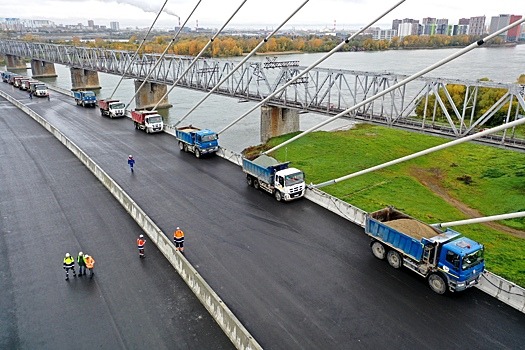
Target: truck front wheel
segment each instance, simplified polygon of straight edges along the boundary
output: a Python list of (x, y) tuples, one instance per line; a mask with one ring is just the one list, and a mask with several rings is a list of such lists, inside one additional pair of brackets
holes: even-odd
[(436, 273), (432, 273), (428, 278), (428, 283), (430, 287), (435, 293), (440, 294), (444, 294), (447, 290), (447, 284), (445, 280), (440, 274)]
[(371, 246), (372, 252), (375, 257), (381, 260), (384, 260), (386, 256), (386, 251), (384, 245), (377, 241), (374, 241)]
[(201, 156), (200, 150), (197, 148), (195, 148), (195, 154), (196, 158), (200, 158)]
[(280, 202), (283, 198), (282, 193), (278, 190), (276, 190), (274, 194), (276, 200)]
[(402, 264), (402, 259), (400, 255), (397, 251), (393, 250), (389, 250), (387, 254), (387, 260), (390, 265), (391, 266), (396, 269), (400, 268)]

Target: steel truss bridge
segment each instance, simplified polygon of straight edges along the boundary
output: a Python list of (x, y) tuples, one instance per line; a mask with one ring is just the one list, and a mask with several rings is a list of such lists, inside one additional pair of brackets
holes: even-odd
[[(500, 124), (522, 118), (525, 113), (524, 85), (491, 82), (428, 78), (422, 77), (400, 87), (352, 112), (348, 117), (357, 120), (459, 138), (486, 128), (486, 124), (498, 113), (506, 114)], [(158, 63), (160, 54), (140, 54), (135, 56), (133, 52), (9, 40), (0, 40), (0, 53), (65, 65), (71, 67), (118, 75), (133, 79), (143, 80), (149, 75), (148, 81), (172, 86), (193, 62), (193, 57), (168, 55)], [(266, 102), (271, 105), (328, 115), (336, 115), (407, 78), (407, 76), (383, 72), (369, 72), (315, 68)], [(279, 61), (267, 58), (266, 62), (246, 62), (217, 89), (215, 93), (239, 99), (259, 102), (305, 70), (297, 61)], [(218, 59), (199, 59), (196, 63), (179, 82), (178, 86), (195, 90), (209, 91), (238, 65), (238, 61)], [(485, 137), (480, 141), (517, 149), (525, 149), (525, 138), (517, 135), (513, 128), (502, 133)], [(484, 113), (476, 113), (476, 108), (480, 102), (479, 92), (487, 88), (500, 89), (502, 96), (488, 108), (484, 105)], [(463, 98), (453, 97), (446, 87), (461, 85)], [(415, 111), (419, 104), (423, 115), (416, 116)]]

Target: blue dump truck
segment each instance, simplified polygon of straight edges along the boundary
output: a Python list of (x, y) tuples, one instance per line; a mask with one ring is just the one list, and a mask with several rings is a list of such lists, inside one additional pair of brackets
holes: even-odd
[(462, 291), (477, 284), (484, 269), (484, 248), (481, 244), (463, 236), (458, 232), (448, 228), (444, 231), (413, 218), (391, 207), (367, 214), (365, 231), (371, 238), (371, 249), (374, 256), (382, 260), (386, 259), (391, 266), (397, 269), (403, 266), (426, 278), (431, 289), (439, 294)]
[(74, 98), (77, 105), (81, 105), (84, 107), (88, 106), (93, 107), (95, 107), (97, 103), (96, 94), (92, 91), (74, 91)]
[(218, 137), (217, 133), (207, 129), (200, 129), (190, 125), (191, 126), (180, 127), (176, 129), (176, 138), (178, 142), (179, 148), (182, 151), (194, 153), (197, 158), (199, 158), (203, 155), (208, 154), (214, 154), (219, 150)]
[(243, 172), (246, 173), (248, 185), (258, 189), (262, 189), (271, 194), (279, 201), (283, 200), (288, 201), (303, 197), (305, 193), (305, 188), (304, 173), (298, 169), (289, 167), (289, 162), (281, 163), (275, 159), (266, 155), (261, 155), (252, 161), (243, 157), (242, 164)]

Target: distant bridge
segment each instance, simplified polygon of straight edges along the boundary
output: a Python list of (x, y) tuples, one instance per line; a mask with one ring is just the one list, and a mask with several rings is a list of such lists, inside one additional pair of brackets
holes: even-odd
[[(525, 111), (524, 86), (515, 84), (446, 79), (420, 78), (363, 106), (348, 116), (357, 120), (455, 137), (460, 137), (479, 131), (499, 111), (506, 106), (506, 122), (523, 117), (518, 111)], [(360, 102), (392, 86), (408, 76), (383, 72), (369, 72), (316, 68), (270, 100), (270, 105), (329, 115), (335, 115)], [(61, 64), (72, 67), (122, 76), (128, 66), (125, 77), (144, 81), (160, 58), (160, 54), (140, 54), (134, 58), (133, 52), (9, 40), (0, 40), (0, 54), (29, 58), (33, 60)], [(247, 62), (240, 67), (215, 93), (239, 99), (259, 102), (304, 70), (297, 61), (280, 61), (269, 59), (265, 62)], [(178, 86), (195, 90), (210, 91), (220, 80), (234, 69), (238, 62), (228, 59), (200, 59), (179, 82)], [(172, 85), (187, 68), (192, 61), (192, 57), (169, 55), (164, 57), (150, 75), (148, 81), (160, 84)], [(497, 88), (504, 92), (503, 97), (497, 101), (482, 115), (473, 115), (478, 102), (478, 92), (484, 88)], [(525, 139), (517, 136), (514, 129), (484, 138), (482, 141), (525, 150)], [(465, 86), (463, 102), (458, 106), (446, 89), (451, 84)], [(423, 116), (415, 119), (414, 110), (419, 103), (424, 103), (427, 107)], [(511, 109), (513, 103), (522, 107)], [(438, 120), (439, 113), (445, 117)]]

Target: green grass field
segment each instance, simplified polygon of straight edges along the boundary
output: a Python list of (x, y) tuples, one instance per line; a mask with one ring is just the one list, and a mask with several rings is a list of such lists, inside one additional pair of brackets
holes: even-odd
[[(391, 205), (422, 221), (430, 224), (472, 218), (459, 209), (466, 207), (477, 210), (479, 216), (485, 216), (525, 211), (525, 154), (472, 143), (467, 143), (455, 146), (377, 171), (362, 175), (321, 188), (326, 192), (369, 212)], [(444, 138), (435, 137), (378, 126), (360, 124), (348, 131), (326, 132), (316, 132), (303, 137), (276, 151), (274, 157), (292, 162), (292, 166), (302, 169), (306, 173), (306, 182), (316, 184), (352, 173), (450, 141)], [(461, 225), (452, 228), (484, 244), (487, 269), (521, 286), (525, 286), (525, 237), (525, 222), (525, 217), (497, 222), (518, 231), (513, 235), (483, 224)], [(289, 134), (270, 140), (267, 146), (274, 146), (295, 135)]]

